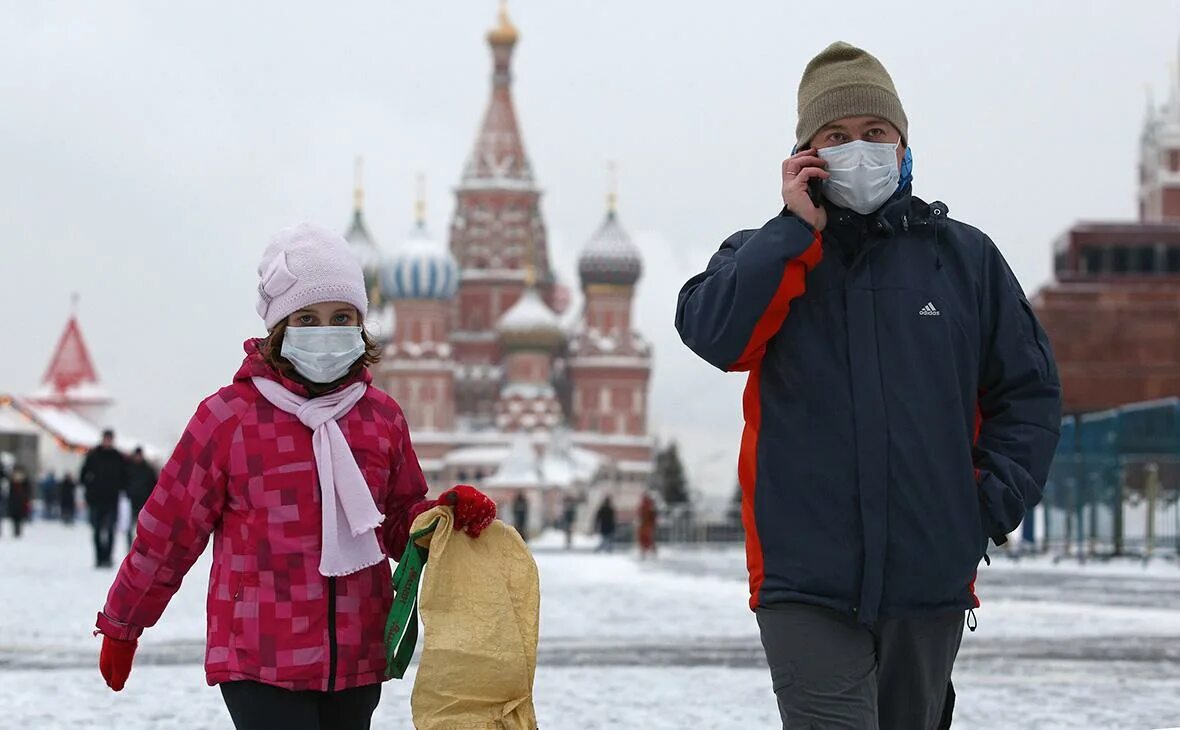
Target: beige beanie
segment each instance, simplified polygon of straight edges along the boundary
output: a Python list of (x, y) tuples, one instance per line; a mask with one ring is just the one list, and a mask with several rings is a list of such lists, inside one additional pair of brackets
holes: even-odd
[(908, 144), (908, 122), (892, 79), (878, 59), (864, 50), (843, 42), (836, 42), (822, 51), (809, 62), (800, 81), (798, 92), (798, 120), (796, 130), (797, 145), (802, 149), (821, 128), (834, 121), (845, 117), (866, 115), (877, 116), (890, 122), (900, 131), (903, 143)]

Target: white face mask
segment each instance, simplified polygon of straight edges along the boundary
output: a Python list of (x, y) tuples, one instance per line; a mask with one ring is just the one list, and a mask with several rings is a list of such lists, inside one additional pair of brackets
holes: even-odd
[(289, 327), (286, 331), (281, 351), (282, 356), (291, 362), (299, 374), (311, 382), (323, 384), (334, 382), (344, 376), (366, 350), (359, 326), (318, 326), (314, 327)]
[(832, 176), (822, 182), (824, 196), (834, 204), (864, 215), (874, 212), (891, 197), (896, 190), (900, 176), (897, 155), (898, 143), (877, 143), (858, 140), (837, 146), (818, 150), (818, 155), (829, 163), (826, 170)]

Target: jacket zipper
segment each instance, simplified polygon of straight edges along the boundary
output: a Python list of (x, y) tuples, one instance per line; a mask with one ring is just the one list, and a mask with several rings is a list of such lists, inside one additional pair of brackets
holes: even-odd
[(335, 686), (337, 667), (336, 607), (336, 577), (328, 577), (328, 621), (329, 643), (329, 675), (327, 687), (327, 691), (331, 692), (335, 690)]

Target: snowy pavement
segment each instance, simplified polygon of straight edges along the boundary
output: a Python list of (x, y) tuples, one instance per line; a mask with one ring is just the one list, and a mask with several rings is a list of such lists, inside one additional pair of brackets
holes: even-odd
[[(742, 552), (728, 548), (715, 550), (669, 549), (656, 562), (640, 563), (630, 556), (545, 551), (536, 555), (542, 582), (541, 646), (535, 699), (542, 728), (605, 728), (776, 728), (778, 720), (753, 617), (747, 611)], [(965, 637), (954, 680), (959, 694), (955, 728), (1152, 728), (1180, 726), (1180, 567), (1173, 564), (1079, 565), (1035, 560), (982, 567), (978, 587), (984, 602), (978, 631)], [(216, 689), (205, 686), (202, 668), (207, 557), (198, 563), (159, 624), (145, 634), (127, 690), (116, 695), (105, 688), (96, 668), (98, 641), (88, 633), (114, 573), (91, 568), (88, 530), (36, 522), (18, 544), (7, 530), (0, 544), (0, 728), (222, 728), (230, 723)], [(408, 728), (410, 679), (386, 684), (374, 727)]]

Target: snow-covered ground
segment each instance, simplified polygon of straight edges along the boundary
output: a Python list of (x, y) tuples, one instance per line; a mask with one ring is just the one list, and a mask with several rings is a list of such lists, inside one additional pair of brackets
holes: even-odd
[[(658, 561), (641, 563), (629, 555), (597, 555), (544, 549), (537, 554), (542, 580), (542, 639), (535, 701), (542, 728), (669, 728), (775, 728), (779, 722), (754, 622), (746, 607), (743, 558), (739, 549), (665, 549)], [(1159, 728), (1180, 724), (1180, 567), (1165, 563), (1102, 565), (1000, 560), (980, 573), (979, 631), (966, 635), (954, 678), (959, 695), (955, 728)], [(89, 634), (113, 573), (92, 569), (88, 529), (36, 522), (18, 544), (7, 530), (0, 540), (0, 728), (218, 728), (230, 726), (217, 689), (206, 687), (201, 666), (204, 629), (203, 602), (208, 560), (199, 561), (158, 626), (145, 634), (127, 690), (117, 695), (106, 689), (95, 667), (99, 640)], [(411, 678), (386, 684), (374, 727), (408, 728)]]

